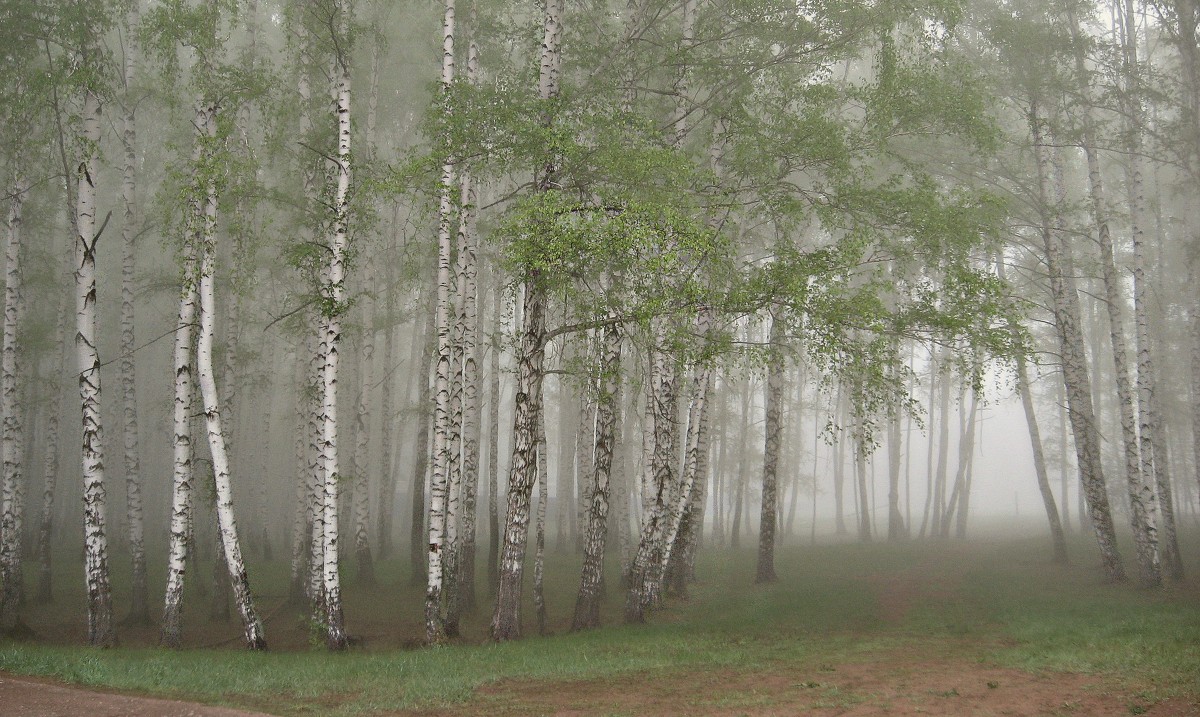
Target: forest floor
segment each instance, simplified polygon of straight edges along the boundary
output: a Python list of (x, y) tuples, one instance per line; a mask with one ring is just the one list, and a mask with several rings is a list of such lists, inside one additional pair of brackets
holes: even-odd
[[(672, 598), (642, 626), (620, 626), (621, 592), (610, 588), (603, 614), (607, 628), (568, 634), (577, 564), (565, 550), (548, 563), (551, 634), (499, 645), (486, 642), (487, 601), (463, 625), (463, 638), (444, 648), (416, 649), (421, 629), (421, 590), (410, 584), (401, 561), (382, 561), (376, 587), (346, 586), (346, 622), (361, 644), (342, 656), (310, 647), (309, 627), (298, 610), (269, 595), (286, 583), (283, 564), (263, 563), (257, 571), (272, 652), (258, 655), (237, 648), (237, 623), (208, 619), (208, 599), (194, 596), (185, 624), (185, 650), (174, 652), (154, 648), (155, 627), (122, 627), (120, 648), (101, 652), (80, 648), (82, 595), (71, 595), (75, 565), (64, 566), (57, 603), (29, 605), (25, 617), (38, 641), (0, 642), (0, 715), (251, 715), (598, 715), (1112, 715), (1200, 716), (1200, 580), (1151, 591), (1101, 583), (1093, 548), (1085, 538), (1072, 543), (1073, 564), (1063, 569), (1049, 564), (1042, 540), (994, 537), (965, 543), (839, 544), (783, 547), (778, 555), (779, 583), (753, 586), (753, 550), (709, 552), (688, 599)], [(1200, 555), (1200, 535), (1191, 534), (1184, 554)], [(146, 696), (191, 702), (145, 702)]]

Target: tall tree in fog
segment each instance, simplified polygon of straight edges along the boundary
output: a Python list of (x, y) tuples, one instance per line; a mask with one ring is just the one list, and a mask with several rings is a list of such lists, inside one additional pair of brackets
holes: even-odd
[[(5, 260), (5, 283), (2, 344), (0, 356), (0, 415), (4, 416), (0, 430), (0, 456), (2, 460), (2, 489), (0, 493), (0, 625), (0, 636), (18, 632), (20, 603), (23, 597), (22, 558), (23, 509), (25, 486), (23, 453), (24, 407), (20, 399), (21, 381), (19, 360), (21, 321), (23, 310), (22, 281), (23, 207), (28, 189), (28, 181), (19, 168), (7, 185), (9, 204), (4, 248)], [(13, 163), (18, 169), (21, 164), (19, 155)]]
[[(97, 310), (96, 248), (104, 223), (97, 223), (100, 156), (102, 92), (102, 56), (98, 36), (105, 24), (97, 19), (89, 21), (77, 40), (75, 64), (86, 72), (77, 90), (81, 95), (82, 108), (76, 149), (79, 159), (75, 174), (76, 190), (75, 292), (76, 302), (76, 331), (75, 342), (83, 423), (82, 442), (82, 470), (84, 489), (84, 516), (85, 568), (88, 599), (88, 643), (95, 646), (112, 646), (116, 640), (108, 562), (107, 521), (107, 490), (103, 462), (104, 456), (100, 401), (101, 397), (100, 362), (96, 344)], [(83, 13), (82, 3), (70, 9)]]
[(321, 329), (319, 338), (321, 411), (320, 446), (323, 480), (322, 550), (323, 554), (321, 598), (327, 646), (333, 650), (344, 650), (349, 643), (344, 626), (339, 569), (339, 473), (337, 394), (346, 272), (349, 226), (349, 197), (351, 178), (351, 92), (349, 26), (349, 0), (336, 0), (329, 5), (325, 24), (332, 32), (331, 43), (334, 48), (331, 77), (332, 110), (337, 129), (336, 156), (329, 159), (328, 171), (331, 184), (328, 263), (322, 272), (323, 280), (320, 300)]
[[(530, 498), (537, 469), (537, 429), (543, 409), (542, 381), (546, 330), (546, 293), (541, 272), (534, 267), (523, 267), (524, 275), (517, 277), (521, 282), (521, 321), (517, 360), (517, 381), (514, 414), (513, 445), (508, 484), (508, 497), (495, 610), (490, 630), (493, 639), (502, 641), (521, 637), (521, 599), (530, 509)], [(544, 106), (542, 110), (542, 123), (548, 127), (552, 121), (549, 104), (559, 96), (561, 65), (561, 47), (565, 9), (564, 0), (546, 0), (542, 24), (542, 41), (539, 61), (538, 98)], [(535, 189), (540, 192), (548, 191), (555, 183), (559, 160), (551, 149), (542, 166), (535, 168)]]
[(1089, 513), (1100, 549), (1105, 573), (1109, 580), (1120, 581), (1126, 577), (1118, 550), (1100, 456), (1099, 436), (1093, 407), (1092, 390), (1084, 349), (1078, 295), (1074, 280), (1069, 248), (1052, 224), (1048, 183), (1048, 149), (1043, 140), (1044, 129), (1037, 98), (1031, 98), (1029, 110), (1029, 120), (1034, 146), (1040, 219), (1040, 229), (1046, 265), (1049, 272), (1051, 296), (1063, 365), (1063, 377), (1083, 488), (1086, 492)]
[(132, 589), (127, 623), (144, 625), (150, 622), (139, 453), (135, 363), (133, 354), (136, 349), (134, 295), (136, 241), (139, 233), (137, 188), (137, 130), (136, 113), (138, 98), (136, 87), (139, 58), (139, 1), (128, 2), (122, 25), (123, 52), (123, 109), (121, 143), (124, 151), (123, 158), (121, 200), (123, 209), (122, 242), (120, 365), (122, 400), (123, 453), (125, 474), (128, 541), (132, 563), (131, 577)]
[[(433, 463), (430, 492), (425, 612), (426, 642), (436, 644), (445, 640), (443, 605), (443, 586), (447, 541), (451, 456), (450, 433), (451, 367), (452, 363), (451, 324), (452, 293), (451, 274), (452, 238), (455, 218), (452, 193), (455, 187), (455, 167), (450, 153), (453, 149), (451, 136), (440, 138), (445, 154), (438, 194), (438, 212), (435, 326), (437, 345), (434, 394)], [(450, 113), (450, 95), (455, 78), (455, 0), (445, 0), (442, 36), (441, 112)]]
[[(168, 71), (174, 68), (175, 42), (184, 47), (189, 59), (193, 113), (193, 159), (188, 168), (193, 180), (184, 193), (188, 197), (184, 266), (196, 272), (184, 274), (180, 318), (188, 312), (191, 299), (187, 285), (195, 282), (197, 319), (195, 357), (195, 376), (201, 396), (213, 472), (220, 547), (241, 618), (246, 645), (252, 649), (266, 649), (265, 638), (250, 589), (233, 508), (231, 469), (212, 352), (216, 327), (216, 259), (220, 193), (226, 186), (230, 126), (218, 123), (220, 112), (236, 111), (239, 90), (245, 91), (244, 77), (236, 78), (232, 87), (221, 84), (231, 79), (222, 58), (224, 39), (221, 34), (226, 19), (220, 6), (204, 3), (186, 7), (178, 14), (160, 8), (150, 21), (161, 39), (158, 44)], [(186, 464), (190, 451), (190, 436), (185, 443), (180, 436), (188, 431), (176, 424), (176, 494), (173, 499), (173, 522), (180, 516), (179, 504), (191, 487)], [(176, 355), (176, 412), (186, 407), (187, 367)], [(183, 321), (176, 328), (176, 349), (184, 348), (189, 338), (182, 334)], [(172, 561), (186, 558), (186, 552), (172, 550)], [(169, 611), (174, 598), (169, 588), (167, 602)], [(176, 639), (164, 631), (164, 642)]]
[(762, 498), (760, 520), (756, 583), (774, 582), (777, 578), (774, 563), (774, 553), (776, 541), (777, 520), (778, 468), (783, 430), (783, 400), (786, 356), (782, 353), (785, 327), (782, 311), (773, 315), (769, 341), (771, 354), (767, 360), (766, 400), (764, 433), (765, 437)]
[(585, 467), (589, 485), (584, 541), (584, 559), (579, 589), (572, 622), (572, 630), (580, 630), (600, 626), (600, 601), (610, 502), (610, 488), (620, 407), (620, 370), (622, 338), (618, 326), (612, 325), (603, 329), (603, 344), (598, 373), (595, 425), (594, 458)]

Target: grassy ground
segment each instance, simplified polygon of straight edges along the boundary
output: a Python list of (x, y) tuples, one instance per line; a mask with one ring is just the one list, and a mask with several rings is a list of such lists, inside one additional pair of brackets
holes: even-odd
[[(582, 634), (565, 634), (577, 578), (577, 562), (562, 556), (551, 561), (548, 574), (563, 576), (547, 596), (555, 635), (496, 645), (484, 641), (488, 602), (465, 624), (461, 643), (437, 649), (404, 649), (420, 637), (421, 590), (409, 585), (398, 564), (382, 564), (380, 588), (347, 590), (347, 625), (365, 638), (363, 647), (337, 656), (306, 647), (306, 626), (295, 610), (281, 606), (283, 566), (265, 566), (257, 572), (273, 652), (257, 655), (239, 650), (236, 642), (219, 649), (197, 647), (237, 635), (237, 625), (207, 622), (207, 599), (188, 605), (186, 632), (194, 647), (173, 653), (153, 648), (154, 628), (125, 630), (120, 649), (97, 651), (80, 647), (82, 599), (73, 573), (62, 576), (63, 593), (54, 605), (29, 605), (26, 620), (44, 639), (40, 642), (0, 642), (0, 670), (49, 677), (83, 685), (260, 709), (279, 714), (373, 714), (417, 707), (443, 707), (472, 699), (478, 687), (512, 679), (546, 682), (598, 679), (645, 671), (668, 680), (712, 670), (772, 670), (786, 665), (866, 662), (897, 654), (955, 658), (1024, 670), (1107, 675), (1148, 704), (1173, 697), (1200, 698), (1200, 590), (1196, 581), (1154, 592), (1101, 584), (1086, 541), (1073, 545), (1077, 563), (1063, 570), (1048, 565), (1044, 540), (1000, 539), (967, 543), (853, 544), (782, 548), (778, 556), (779, 583), (754, 587), (752, 551), (707, 553), (689, 601), (672, 601), (644, 626), (617, 625), (622, 594), (610, 589), (604, 619), (614, 626)], [(1199, 541), (1191, 539), (1186, 554), (1196, 556)], [(526, 630), (533, 630), (532, 610), (526, 612)]]

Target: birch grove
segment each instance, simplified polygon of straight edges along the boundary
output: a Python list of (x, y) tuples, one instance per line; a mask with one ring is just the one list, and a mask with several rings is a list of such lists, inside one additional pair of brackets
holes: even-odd
[[(45, 615), (74, 609), (95, 647), (124, 641), (180, 649), (234, 644), (283, 650), (471, 643), (669, 621), (674, 607), (711, 594), (713, 566), (733, 562), (745, 584), (785, 583), (809, 567), (799, 556), (829, 542), (902, 543), (933, 552), (1006, 527), (1035, 537), (1038, 558), (1155, 595), (1188, 583), (1200, 510), (1200, 251), (1200, 76), (1197, 2), (978, 0), (952, 7), (708, 0), (503, 3), (447, 0), (428, 6), (342, 0), (13, 3), (0, 6), (0, 166), (4, 187), (4, 306), (0, 372), (0, 634), (38, 639), (68, 632)], [(120, 475), (105, 470), (105, 417), (119, 422)], [(78, 386), (79, 421), (67, 418), (68, 382)], [(86, 581), (61, 580), (81, 554)]]

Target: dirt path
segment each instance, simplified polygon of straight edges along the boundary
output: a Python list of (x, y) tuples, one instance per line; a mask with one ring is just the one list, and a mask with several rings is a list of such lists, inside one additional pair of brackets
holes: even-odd
[(7, 717), (269, 717), (264, 714), (178, 701), (130, 696), (65, 686), (47, 681), (0, 674), (0, 715)]

